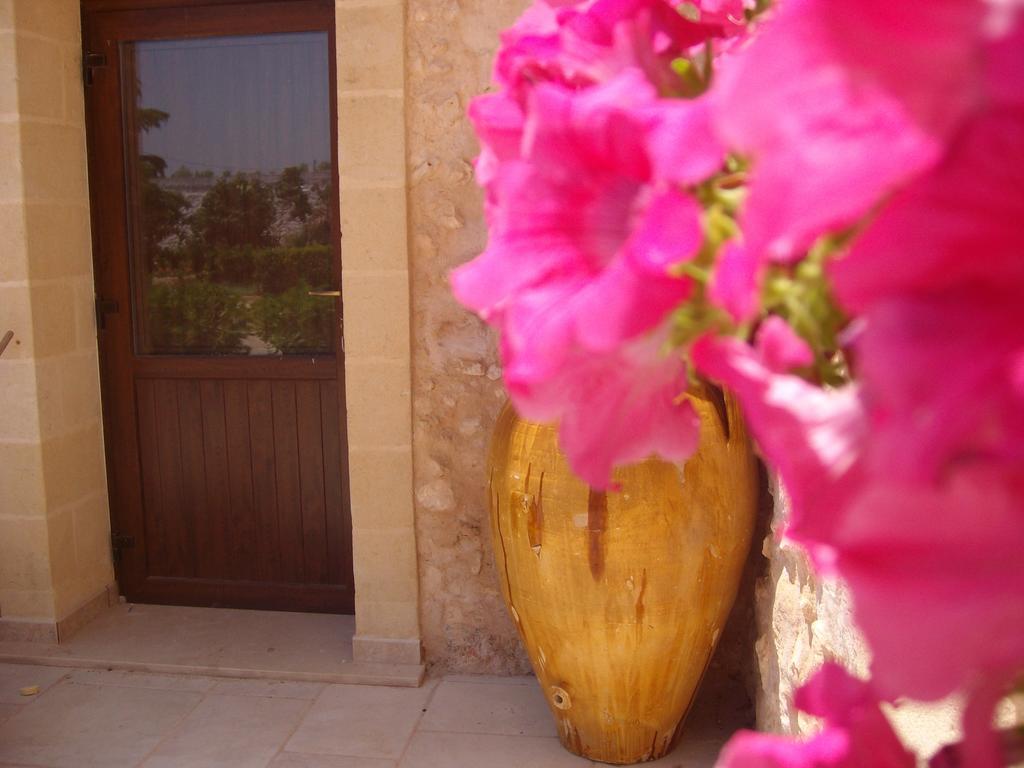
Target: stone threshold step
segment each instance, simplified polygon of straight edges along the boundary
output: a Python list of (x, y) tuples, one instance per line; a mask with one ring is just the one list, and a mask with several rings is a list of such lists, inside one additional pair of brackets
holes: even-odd
[(4, 647), (22, 645), (0, 643), (0, 663), (36, 665), (62, 668), (97, 669), (180, 675), (193, 675), (224, 678), (367, 685), (416, 688), (421, 685), (425, 677), (425, 665), (408, 665), (356, 662), (345, 662), (342, 669), (326, 672), (304, 671), (266, 667), (260, 668), (239, 668), (210, 665), (192, 665), (97, 658), (71, 654), (55, 655), (26, 653), (23, 649)]

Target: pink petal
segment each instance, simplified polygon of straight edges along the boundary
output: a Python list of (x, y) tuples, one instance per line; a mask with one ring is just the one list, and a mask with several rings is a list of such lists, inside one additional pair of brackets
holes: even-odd
[(646, 275), (623, 259), (616, 262), (605, 270), (573, 299), (573, 310), (577, 317), (577, 335), (581, 344), (588, 349), (601, 352), (609, 351), (626, 341), (657, 326), (693, 290), (690, 280), (665, 275), (658, 277)]
[(668, 188), (653, 195), (639, 213), (633, 230), (625, 247), (625, 257), (632, 266), (642, 271), (650, 278), (665, 277), (670, 268), (694, 257), (703, 243), (704, 235), (701, 221), (702, 209), (694, 198), (674, 188)]
[(953, 129), (980, 96), (980, 46), (985, 4), (963, 0), (936, 0), (922, 14), (916, 4), (876, 0), (848, 4), (830, 0), (788, 0), (747, 48), (722, 67), (715, 89), (717, 124), (728, 144), (755, 159), (743, 223), (748, 245), (756, 254), (784, 259), (798, 253), (819, 235), (857, 220), (884, 194), (938, 161)]
[(1006, 693), (1005, 680), (985, 681), (985, 683), (971, 691), (962, 717), (963, 741), (960, 750), (962, 765), (967, 765), (977, 768), (1003, 768), (1007, 762), (1001, 749), (1002, 745), (992, 726), (996, 706)]
[(991, 110), (972, 122), (953, 145), (948, 157), (936, 169), (895, 197), (857, 240), (846, 257), (832, 265), (829, 272), (838, 298), (849, 311), (864, 312), (875, 301), (907, 292), (944, 291), (974, 281), (990, 281), (1005, 289), (1015, 285), (1017, 291), (1024, 290), (1024, 193), (1024, 107), (1004, 107)]
[(579, 360), (563, 379), (573, 406), (563, 414), (560, 425), (560, 441), (575, 472), (594, 488), (608, 488), (613, 467), (641, 460), (655, 454), (672, 461), (683, 461), (691, 455), (696, 446), (699, 434), (699, 420), (688, 401), (678, 402), (686, 386), (684, 366), (678, 357), (663, 354), (657, 341), (645, 340), (607, 355), (591, 355), (585, 360)]
[(791, 498), (793, 508), (785, 535), (807, 545), (820, 568), (830, 569), (832, 557), (829, 536), (838, 517), (842, 515), (862, 471), (858, 461), (868, 432), (864, 408), (856, 388), (849, 386), (841, 390), (825, 391), (797, 377), (774, 373), (753, 349), (735, 339), (718, 339), (708, 336), (697, 341), (692, 348), (692, 358), (699, 370), (731, 390), (739, 399), (752, 432), (763, 455), (778, 472)]
[(1024, 639), (1020, 627), (1024, 574), (1017, 566), (1024, 543), (1024, 522), (1019, 503), (1024, 496), (1024, 474), (1018, 469), (976, 464), (958, 469), (940, 486), (918, 484), (897, 478), (873, 480), (856, 499), (833, 537), (838, 553), (837, 568), (853, 591), (856, 617), (872, 648), (874, 675), (884, 693), (923, 699), (939, 698), (963, 686), (973, 686), (986, 677), (1002, 679), (1019, 671), (1024, 657)]
[(1017, 362), (1024, 351), (1024, 310), (1019, 293), (984, 284), (967, 284), (940, 294), (901, 297), (878, 303), (865, 317), (865, 330), (856, 345), (857, 370), (872, 415), (872, 462), (927, 483), (939, 478), (946, 469), (966, 457), (987, 457), (992, 460), (1024, 462), (1024, 395), (1016, 381)]
[(638, 70), (628, 70), (618, 77), (598, 87), (579, 92), (551, 84), (541, 84), (533, 92), (525, 136), (525, 154), (534, 163), (550, 166), (545, 169), (547, 173), (566, 175), (600, 169), (613, 169), (625, 177), (636, 180), (646, 180), (650, 175), (650, 163), (644, 143), (649, 120), (641, 110), (649, 106), (656, 97), (653, 88)]
[(502, 37), (502, 45), (496, 61), (494, 79), (518, 98), (524, 97), (536, 84), (544, 82), (558, 83), (575, 88), (584, 88), (612, 79), (626, 69), (639, 68), (659, 87), (673, 85), (671, 61), (691, 48), (713, 38), (737, 34), (736, 25), (718, 18), (695, 22), (683, 17), (669, 0), (593, 0), (589, 3), (539, 0)]
[(709, 296), (712, 301), (726, 310), (738, 322), (746, 322), (756, 313), (759, 284), (760, 263), (755, 255), (733, 240), (723, 246), (718, 258), (709, 289)]
[(482, 145), (482, 151), (476, 165), (476, 177), (479, 184), (486, 187), (496, 176), (501, 162), (519, 157), (521, 146), (524, 121), (522, 110), (519, 105), (504, 94), (494, 93), (476, 97), (470, 104), (468, 113)]
[(725, 149), (714, 132), (711, 122), (710, 100), (702, 98), (694, 100), (663, 100), (651, 111), (655, 121), (650, 133), (649, 148), (656, 176), (676, 184), (689, 185), (702, 181), (721, 169), (724, 161)]
[(761, 323), (756, 336), (756, 347), (767, 368), (777, 373), (783, 373), (795, 368), (810, 366), (814, 360), (812, 351), (805, 341), (796, 334), (788, 323), (778, 316), (770, 316)]

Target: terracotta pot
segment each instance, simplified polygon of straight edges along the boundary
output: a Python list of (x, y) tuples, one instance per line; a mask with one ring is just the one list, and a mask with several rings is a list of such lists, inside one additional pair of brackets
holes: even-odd
[(489, 491), (493, 542), (504, 595), (557, 723), (561, 743), (571, 752), (606, 763), (626, 764), (656, 759), (671, 750), (732, 607), (751, 542), (755, 520), (758, 474), (748, 437), (734, 400), (692, 398), (702, 421), (700, 450), (682, 467), (653, 459), (616, 471), (620, 491), (604, 493), (593, 490), (573, 475), (558, 448), (555, 428), (521, 420), (508, 405), (498, 419), (491, 446)]

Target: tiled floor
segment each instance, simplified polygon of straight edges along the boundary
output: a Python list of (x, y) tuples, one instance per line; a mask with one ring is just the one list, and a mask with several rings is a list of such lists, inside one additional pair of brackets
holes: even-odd
[[(451, 677), (428, 681), (422, 688), (395, 688), (304, 682), (283, 682), (8, 664), (0, 664), (0, 766), (70, 768), (439, 768), (581, 768), (594, 764), (566, 753), (559, 744), (543, 698), (533, 678)], [(696, 711), (679, 748), (667, 758), (649, 765), (665, 768), (710, 768), (729, 727), (717, 720), (721, 713)], [(32, 697), (19, 695), (25, 686), (39, 686), (40, 692)]]

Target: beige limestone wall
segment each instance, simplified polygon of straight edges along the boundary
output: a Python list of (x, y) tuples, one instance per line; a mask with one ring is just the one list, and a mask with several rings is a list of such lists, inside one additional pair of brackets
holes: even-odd
[(345, 321), (345, 367), (356, 608), (355, 658), (359, 661), (402, 663), (421, 662), (416, 546), (413, 516), (409, 272), (407, 237), (404, 48), (405, 14), (403, 0), (336, 0), (340, 195), (343, 241), (342, 295)]
[[(756, 722), (759, 730), (802, 736), (810, 735), (819, 725), (817, 719), (797, 711), (792, 704), (793, 694), (825, 660), (839, 661), (858, 676), (865, 677), (869, 674), (870, 650), (854, 624), (852, 598), (844, 585), (836, 581), (817, 578), (805, 554), (796, 546), (780, 541), (777, 535), (787, 515), (788, 503), (786, 495), (775, 485), (775, 511), (771, 535), (764, 540), (764, 554), (768, 561), (768, 571), (757, 586), (755, 599), (758, 637), (755, 645), (759, 682), (756, 695)], [(927, 756), (958, 737), (959, 704), (956, 698), (936, 703), (902, 701), (886, 710), (904, 741), (921, 755)]]
[(521, 673), (529, 667), (501, 599), (491, 554), (483, 478), (489, 432), (504, 398), (494, 340), (486, 328), (455, 303), (448, 290), (447, 272), (481, 251), (487, 241), (480, 194), (474, 182), (471, 161), (479, 149), (464, 113), (470, 99), (488, 88), (491, 60), (501, 31), (528, 5), (527, 0), (409, 0), (407, 38), (408, 156), (413, 335), (413, 393), (416, 520), (421, 588), (421, 623), (428, 662), (459, 672)]
[(0, 361), (0, 629), (0, 633), (12, 634), (18, 628), (53, 633), (57, 623), (102, 594), (112, 582), (95, 332), (78, 4), (75, 0), (0, 0), (0, 230), (3, 250), (0, 254), (0, 335), (11, 329), (16, 335)]

